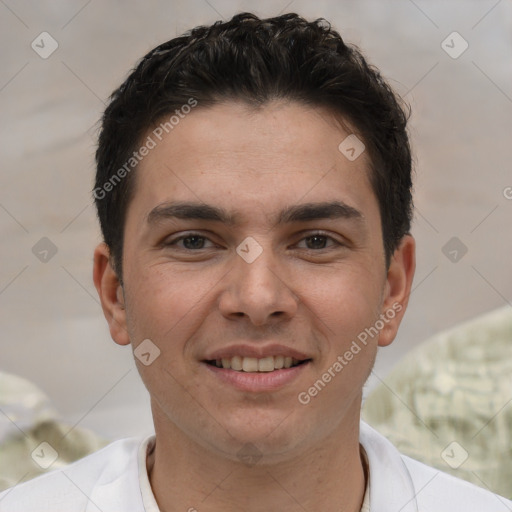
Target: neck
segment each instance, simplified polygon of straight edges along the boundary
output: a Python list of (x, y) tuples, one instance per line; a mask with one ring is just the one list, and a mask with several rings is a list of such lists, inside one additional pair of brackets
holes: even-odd
[(319, 444), (310, 447), (276, 464), (247, 464), (229, 459), (211, 450), (207, 450), (190, 439), (172, 423), (155, 421), (156, 445), (147, 462), (150, 483), (161, 512), (188, 511), (212, 512), (219, 511), (227, 512), (245, 510), (251, 512), (321, 510), (325, 512), (360, 512), (366, 485), (364, 468), (359, 443), (359, 417), (349, 425), (341, 425)]

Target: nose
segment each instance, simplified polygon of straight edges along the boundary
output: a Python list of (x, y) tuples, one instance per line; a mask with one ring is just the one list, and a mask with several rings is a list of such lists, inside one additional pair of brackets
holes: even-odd
[(253, 261), (249, 262), (237, 254), (234, 255), (234, 261), (232, 271), (225, 276), (224, 287), (219, 302), (220, 311), (227, 318), (232, 320), (243, 317), (249, 320), (253, 325), (258, 326), (280, 322), (291, 319), (296, 313), (298, 305), (298, 296), (293, 292), (290, 272), (278, 263), (270, 248), (264, 248), (260, 255)]

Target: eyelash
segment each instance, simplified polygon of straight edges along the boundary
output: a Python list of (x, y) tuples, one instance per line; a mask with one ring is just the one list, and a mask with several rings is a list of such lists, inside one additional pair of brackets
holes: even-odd
[[(302, 238), (300, 241), (315, 237), (322, 237), (331, 241), (334, 242), (333, 246), (316, 249), (306, 249), (304, 250), (315, 252), (323, 251), (331, 249), (334, 246), (343, 247), (345, 245), (332, 237), (320, 231), (316, 231), (318, 232), (313, 232)], [(183, 240), (188, 238), (197, 237), (205, 240), (209, 240), (209, 238), (199, 233), (195, 232), (190, 232), (175, 239), (170, 241), (163, 244), (166, 247), (175, 246), (179, 242)], [(183, 250), (193, 252), (198, 252), (206, 248), (195, 249), (197, 250), (191, 249), (182, 248)]]

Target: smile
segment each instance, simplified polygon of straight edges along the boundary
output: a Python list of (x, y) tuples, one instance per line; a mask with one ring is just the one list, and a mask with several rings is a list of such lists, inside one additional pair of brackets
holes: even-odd
[(307, 359), (302, 361), (291, 357), (278, 355), (280, 356), (270, 356), (262, 358), (248, 357), (234, 356), (230, 358), (225, 358), (205, 361), (209, 364), (218, 368), (229, 369), (240, 372), (257, 373), (262, 372), (266, 373), (276, 371), (274, 370), (288, 369), (310, 361)]

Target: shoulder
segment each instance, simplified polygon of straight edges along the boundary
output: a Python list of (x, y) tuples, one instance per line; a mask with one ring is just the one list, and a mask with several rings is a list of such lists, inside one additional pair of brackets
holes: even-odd
[[(92, 454), (62, 468), (51, 471), (26, 482), (21, 483), (0, 493), (0, 512), (40, 512), (62, 510), (69, 512), (91, 510), (102, 510), (102, 505), (116, 506), (120, 504), (117, 500), (120, 495), (127, 498), (130, 493), (134, 494), (133, 499), (137, 501), (137, 491), (140, 499), (138, 480), (138, 450), (145, 440), (140, 438), (127, 438), (112, 443)], [(134, 506), (131, 510), (137, 510)]]
[[(426, 465), (407, 456), (400, 455), (410, 475), (416, 491), (416, 497), (419, 510), (431, 511), (438, 511), (445, 510), (453, 512), (461, 511), (462, 512), (490, 510), (494, 512), (512, 512), (512, 502), (483, 488)], [(486, 484), (482, 481), (482, 486)]]
[(362, 421), (360, 427), (360, 441), (364, 448), (368, 457), (370, 469), (370, 507), (377, 502), (382, 512), (395, 512), (399, 509), (403, 512), (479, 512), (487, 511), (500, 512), (512, 512), (512, 502), (485, 489), (428, 466), (402, 454), (383, 436)]

